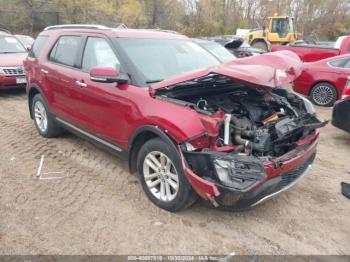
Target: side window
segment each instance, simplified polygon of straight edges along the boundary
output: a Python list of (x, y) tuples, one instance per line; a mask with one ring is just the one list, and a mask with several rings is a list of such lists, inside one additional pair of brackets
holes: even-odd
[(78, 36), (63, 36), (59, 38), (59, 39), (56, 43), (50, 54), (49, 59), (51, 61), (65, 65), (75, 67), (76, 58), (79, 51), (80, 46), (82, 37)]
[(94, 37), (89, 37), (86, 44), (83, 56), (82, 65), (82, 70), (88, 72), (89, 72), (91, 68), (96, 67), (111, 67), (119, 71), (120, 69), (120, 63), (114, 52), (106, 40), (102, 38)]
[(344, 67), (345, 68), (349, 69), (350, 67), (350, 59), (348, 59), (345, 64)]
[(338, 59), (340, 60), (335, 60), (328, 63), (334, 67), (342, 68), (346, 66), (345, 65), (349, 62), (349, 59)]
[(49, 38), (48, 36), (38, 36), (35, 41), (28, 56), (33, 58), (37, 58), (39, 55), (42, 49), (45, 45), (47, 42)]

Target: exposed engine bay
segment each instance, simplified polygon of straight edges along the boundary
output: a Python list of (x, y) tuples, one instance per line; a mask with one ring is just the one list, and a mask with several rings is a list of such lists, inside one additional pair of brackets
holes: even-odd
[(273, 89), (265, 87), (251, 86), (248, 87), (243, 84), (235, 83), (230, 78), (230, 86), (228, 89), (228, 83), (219, 85), (220, 83), (212, 85), (198, 86), (197, 83), (192, 83), (193, 87), (180, 90), (174, 87), (171, 91), (167, 90), (163, 97), (172, 101), (178, 103), (188, 106), (205, 115), (214, 117), (221, 120), (218, 126), (218, 134), (212, 146), (216, 148), (232, 147), (235, 153), (242, 153), (259, 157), (276, 157), (280, 156), (296, 147), (296, 142), (314, 131), (314, 130), (327, 124), (327, 122), (320, 122), (315, 116), (312, 105), (306, 99), (282, 89)]

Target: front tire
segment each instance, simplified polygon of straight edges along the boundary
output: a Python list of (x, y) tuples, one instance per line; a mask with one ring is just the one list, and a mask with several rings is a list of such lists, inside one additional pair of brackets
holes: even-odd
[(51, 114), (45, 101), (41, 94), (36, 94), (38, 95), (35, 95), (32, 101), (32, 105), (31, 110), (32, 110), (32, 114), (36, 128), (40, 135), (44, 137), (49, 138), (55, 137), (62, 133), (62, 129), (56, 122), (53, 115)]
[(335, 87), (331, 84), (327, 83), (318, 83), (311, 89), (310, 96), (311, 101), (315, 104), (321, 106), (327, 106), (325, 107), (333, 106), (337, 98), (337, 91)]
[(192, 188), (185, 175), (182, 167), (182, 163), (179, 154), (175, 148), (159, 138), (155, 138), (148, 141), (142, 146), (138, 154), (137, 162), (137, 166), (141, 182), (143, 189), (150, 201), (159, 207), (168, 211), (175, 212), (185, 208), (194, 203), (197, 198), (196, 194)]
[(256, 41), (252, 43), (251, 46), (252, 47), (258, 49), (260, 49), (266, 52), (268, 52), (268, 47), (266, 43), (262, 41)]

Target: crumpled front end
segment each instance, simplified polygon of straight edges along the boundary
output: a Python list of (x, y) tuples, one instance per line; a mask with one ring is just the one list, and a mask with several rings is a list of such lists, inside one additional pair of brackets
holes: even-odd
[[(315, 131), (304, 139), (300, 145), (294, 150), (274, 160), (260, 159), (254, 156), (240, 155), (228, 153), (220, 153), (211, 151), (205, 152), (185, 152), (183, 154), (183, 158), (186, 163), (185, 173), (192, 178), (190, 181), (196, 181), (195, 190), (205, 199), (211, 202), (213, 206), (233, 210), (244, 209), (258, 204), (288, 189), (294, 185), (310, 170), (316, 155), (316, 150), (319, 131)], [(196, 175), (201, 181), (194, 179)], [(205, 187), (200, 183), (204, 181)]]
[(312, 105), (307, 99), (279, 88), (271, 88), (265, 85), (258, 85), (228, 76), (228, 73), (209, 73), (204, 76), (180, 82), (167, 87), (158, 89), (154, 94), (156, 98), (180, 105), (196, 111), (205, 132), (180, 143), (180, 148), (185, 172), (193, 187), (201, 197), (210, 201), (214, 206), (218, 206), (236, 209), (252, 206), (259, 202), (288, 188), (304, 175), (315, 158), (318, 133), (317, 129), (327, 124), (317, 119)]

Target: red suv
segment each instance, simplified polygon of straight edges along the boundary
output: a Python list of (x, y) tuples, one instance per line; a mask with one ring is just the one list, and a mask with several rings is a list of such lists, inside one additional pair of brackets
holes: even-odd
[(28, 83), (27, 90), (30, 112), (39, 133), (43, 136), (49, 138), (59, 135), (63, 129), (67, 129), (105, 147), (111, 151), (128, 158), (130, 172), (138, 174), (144, 191), (150, 200), (159, 207), (171, 211), (177, 211), (194, 203), (198, 195), (207, 200), (214, 206), (229, 209), (240, 209), (252, 206), (290, 187), (304, 175), (314, 161), (319, 133), (317, 129), (325, 124), (318, 120), (309, 101), (297, 95), (276, 87), (292, 81), (301, 73), (301, 62), (297, 56), (289, 52), (273, 53), (222, 64), (213, 56), (188, 38), (178, 34), (153, 30), (113, 29), (101, 26), (67, 25), (46, 28), (38, 37), (25, 63)]
[(5, 89), (11, 89), (24, 88), (26, 85), (26, 80), (25, 73), (23, 65), (23, 61), (27, 55), (27, 51), (25, 47), (19, 42), (17, 38), (8, 31), (4, 29), (0, 29), (0, 90)]

